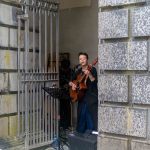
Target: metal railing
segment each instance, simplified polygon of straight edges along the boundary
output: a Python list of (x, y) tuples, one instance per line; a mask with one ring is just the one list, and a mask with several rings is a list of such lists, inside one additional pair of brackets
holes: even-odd
[(51, 87), (54, 85), (59, 86), (59, 64), (58, 66), (59, 58), (58, 56), (59, 52), (59, 45), (58, 47), (59, 39), (59, 4), (57, 1), (35, 0), (24, 0), (20, 2), (22, 9), (18, 16), (18, 135), (25, 139), (25, 148), (28, 149), (34, 148), (46, 145), (51, 143), (58, 135), (58, 119), (59, 111), (58, 107), (59, 103), (57, 99), (45, 93), (42, 88), (46, 86)]

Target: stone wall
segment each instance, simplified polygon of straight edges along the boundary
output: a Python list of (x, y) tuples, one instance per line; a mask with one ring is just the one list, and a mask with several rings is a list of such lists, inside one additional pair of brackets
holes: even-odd
[(17, 17), (16, 12), (17, 12), (19, 8), (13, 3), (17, 4), (17, 0), (13, 1), (15, 0), (4, 3), (6, 2), (1, 2), (0, 5), (0, 62), (0, 112), (0, 137), (9, 136), (16, 136), (17, 132)]
[[(0, 2), (0, 61), (0, 112), (0, 137), (9, 136), (16, 136), (17, 134), (17, 70), (18, 66), (17, 61), (17, 54), (18, 40), (17, 33), (18, 35), (17, 28), (18, 22), (17, 17), (17, 13), (20, 9), (19, 0), (5, 0)], [(21, 48), (24, 48), (24, 30), (22, 30), (20, 38), (21, 42)], [(34, 33), (30, 32), (30, 39), (29, 48), (32, 49), (33, 47), (33, 37), (32, 39), (33, 34)], [(29, 57), (28, 66), (32, 66), (33, 57), (32, 53)], [(22, 70), (23, 66), (23, 54), (24, 52), (22, 50), (20, 59), (21, 63), (20, 65)], [(36, 37), (35, 41), (36, 43), (35, 48), (38, 48), (38, 36), (39, 36), (36, 32)], [(32, 25), (29, 26), (32, 28)]]
[[(0, 126), (0, 137), (3, 136), (16, 136), (17, 128), (17, 75), (17, 67), (18, 69), (17, 59), (18, 37), (17, 38), (18, 31), (18, 27), (17, 12), (21, 10), (20, 9), (19, 0), (5, 0), (0, 3), (0, 61), (1, 59), (0, 66), (0, 122), (3, 122), (4, 126), (5, 126), (6, 130), (3, 129), (3, 126)], [(30, 37), (29, 48), (32, 49), (33, 47), (33, 34), (32, 30), (30, 30), (29, 39)], [(31, 53), (28, 58), (28, 66), (32, 67), (33, 62), (33, 58), (32, 51), (29, 53)], [(21, 48), (24, 48), (24, 30), (23, 31), (22, 29), (20, 38), (21, 44)], [(39, 37), (38, 33), (35, 33), (35, 48), (38, 49)], [(24, 51), (21, 51), (20, 66), (22, 70), (23, 68), (23, 59)], [(37, 14), (35, 19), (36, 23), (36, 29), (38, 29), (38, 19)], [(36, 55), (36, 66), (38, 63), (38, 55)], [(29, 14), (29, 19), (32, 20), (32, 16), (33, 15)], [(32, 29), (32, 22), (30, 22), (30, 29)]]
[(99, 0), (99, 69), (99, 119), (98, 126), (99, 124), (98, 150), (149, 150), (150, 148), (150, 87), (150, 46), (150, 7), (149, 0)]

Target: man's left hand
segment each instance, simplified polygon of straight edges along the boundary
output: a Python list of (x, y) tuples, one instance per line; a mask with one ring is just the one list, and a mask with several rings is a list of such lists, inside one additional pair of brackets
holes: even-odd
[(88, 76), (90, 73), (90, 71), (89, 70), (85, 70), (84, 73), (84, 74)]

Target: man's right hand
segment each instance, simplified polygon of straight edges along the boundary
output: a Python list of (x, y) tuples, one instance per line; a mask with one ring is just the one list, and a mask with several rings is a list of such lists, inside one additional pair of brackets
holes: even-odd
[(76, 90), (77, 86), (72, 82), (69, 82), (69, 84), (72, 88), (72, 90)]

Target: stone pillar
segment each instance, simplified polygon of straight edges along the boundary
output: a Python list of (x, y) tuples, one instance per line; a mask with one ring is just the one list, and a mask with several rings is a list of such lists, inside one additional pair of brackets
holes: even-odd
[(150, 72), (150, 25), (150, 5), (148, 0), (99, 0), (99, 86), (99, 122), (98, 124), (100, 133), (98, 139), (98, 150), (150, 150), (149, 140), (150, 142)]
[(16, 13), (19, 9), (16, 4), (19, 0), (11, 0), (4, 2), (0, 2), (0, 137), (11, 136), (16, 136), (17, 132), (17, 17)]

